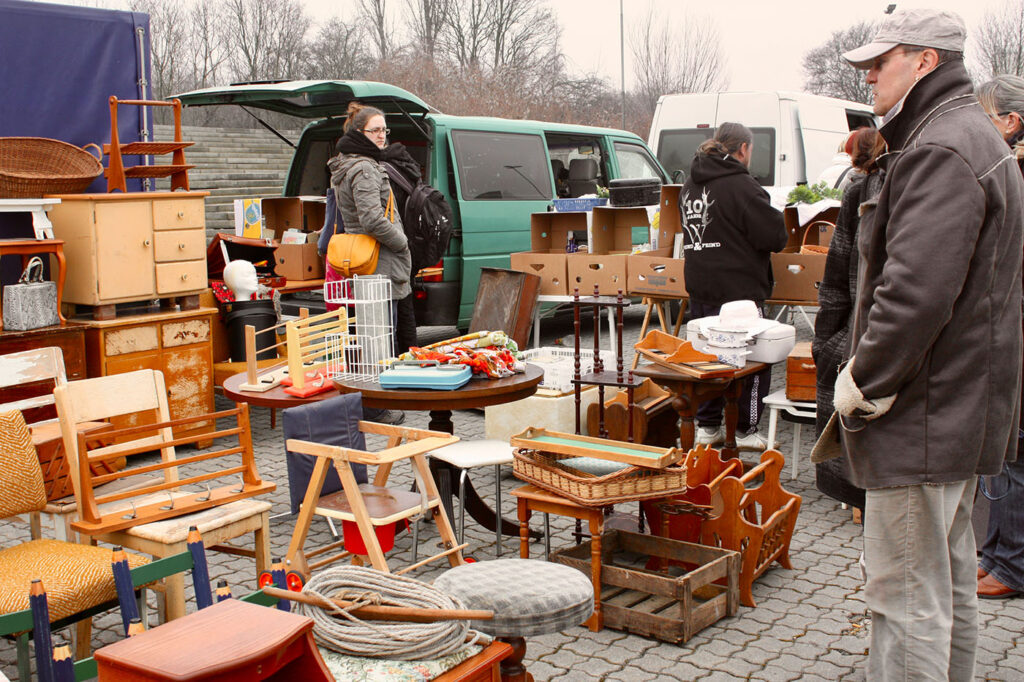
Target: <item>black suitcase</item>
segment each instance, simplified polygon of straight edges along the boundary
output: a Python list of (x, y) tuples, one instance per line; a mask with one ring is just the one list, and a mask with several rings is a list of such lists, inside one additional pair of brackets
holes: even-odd
[(622, 178), (609, 181), (609, 201), (612, 206), (623, 207), (654, 205), (659, 204), (660, 198), (661, 181), (656, 178)]

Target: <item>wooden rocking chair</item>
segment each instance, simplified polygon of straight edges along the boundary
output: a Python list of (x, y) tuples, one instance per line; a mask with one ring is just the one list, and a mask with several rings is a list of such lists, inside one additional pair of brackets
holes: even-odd
[[(443, 542), (443, 551), (395, 572), (399, 575), (441, 558), (447, 558), (451, 566), (464, 564), (461, 550), (467, 545), (458, 543), (429, 468), (426, 455), (431, 451), (456, 442), (458, 438), (445, 433), (359, 421), (359, 432), (388, 436), (387, 448), (377, 453), (295, 439), (285, 441), (288, 453), (315, 456), (316, 460), (286, 556), (286, 565), (290, 571), (307, 577), (311, 571), (350, 556), (357, 565), (366, 561), (379, 571), (391, 572), (374, 528), (426, 514), (432, 516)], [(346, 551), (308, 563), (310, 559), (344, 547), (344, 540), (304, 553), (304, 547), (314, 515), (356, 523), (366, 554)], [(386, 487), (394, 463), (410, 459), (420, 493)], [(320, 497), (328, 469), (333, 463), (342, 484), (342, 491)], [(378, 466), (373, 483), (358, 484), (352, 469), (352, 463)]]

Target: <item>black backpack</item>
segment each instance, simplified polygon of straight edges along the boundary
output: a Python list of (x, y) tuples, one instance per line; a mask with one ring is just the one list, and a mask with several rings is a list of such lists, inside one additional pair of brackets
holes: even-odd
[(413, 273), (436, 264), (443, 256), (447, 249), (454, 223), (453, 211), (441, 192), (420, 180), (414, 184), (395, 167), (388, 163), (382, 163), (390, 180), (406, 197), (400, 211), (405, 233), (408, 239), (411, 256)]

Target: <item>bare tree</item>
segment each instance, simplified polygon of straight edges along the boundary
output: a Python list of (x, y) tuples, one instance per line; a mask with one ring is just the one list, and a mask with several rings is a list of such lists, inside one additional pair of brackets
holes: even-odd
[(1000, 8), (987, 12), (972, 37), (974, 60), (982, 77), (987, 78), (1002, 74), (1024, 76), (1024, 0), (1007, 0)]
[(306, 36), (312, 22), (297, 0), (225, 0), (225, 36), (230, 52), (230, 63), (233, 79), (244, 81), (299, 77), (305, 63)]
[(448, 16), (453, 0), (406, 0), (409, 11), (407, 25), (412, 41), (412, 51), (433, 59), (438, 50), (442, 34), (445, 29)]
[(478, 70), (482, 68), (487, 48), (487, 41), (490, 28), (490, 18), (488, 14), (489, 4), (487, 0), (454, 0), (447, 16), (441, 42), (446, 58), (465, 70)]
[(674, 21), (671, 16), (664, 16), (648, 5), (648, 10), (629, 30), (628, 42), (633, 62), (636, 95), (642, 108), (652, 115), (658, 98), (665, 94), (717, 91), (724, 88), (727, 83), (724, 73), (725, 59), (719, 46), (721, 41), (717, 25), (713, 19), (687, 13), (681, 21)]
[(865, 82), (864, 72), (855, 68), (842, 59), (843, 53), (870, 42), (876, 32), (876, 26), (873, 22), (863, 21), (848, 28), (834, 31), (826, 42), (808, 51), (803, 57), (803, 69), (805, 77), (805, 89), (811, 93), (869, 104), (872, 100), (872, 88)]
[(389, 22), (387, 14), (387, 0), (359, 0), (359, 8), (368, 29), (375, 39), (379, 57), (381, 61), (386, 61), (394, 55), (394, 32), (393, 25)]
[(358, 22), (348, 23), (335, 16), (322, 26), (308, 47), (308, 64), (304, 72), (304, 77), (312, 79), (349, 79), (363, 77), (371, 68), (374, 60), (368, 39)]

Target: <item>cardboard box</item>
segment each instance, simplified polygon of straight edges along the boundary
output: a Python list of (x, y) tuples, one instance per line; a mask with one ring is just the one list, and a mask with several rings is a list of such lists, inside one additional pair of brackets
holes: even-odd
[(641, 207), (594, 207), (592, 214), (592, 221), (589, 244), (589, 253), (596, 254), (628, 253), (633, 249), (635, 231), (640, 244), (649, 241), (650, 223), (646, 209)]
[(596, 285), (599, 295), (614, 296), (621, 290), (625, 295), (627, 282), (627, 264), (628, 254), (582, 254), (578, 253), (567, 256), (568, 293), (572, 295), (577, 288), (581, 296), (593, 295)]
[(261, 202), (261, 198), (246, 198), (233, 200), (235, 236), (250, 238), (261, 238), (263, 228)]
[(660, 256), (653, 252), (629, 256), (627, 260), (627, 293), (631, 295), (651, 295), (669, 297), (687, 297), (685, 285), (684, 268), (684, 261), (667, 256)]
[(788, 249), (781, 253), (774, 253), (770, 256), (775, 283), (771, 299), (778, 301), (791, 301), (817, 306), (818, 296), (818, 287), (823, 277), (827, 255), (823, 254), (801, 254)]
[(537, 252), (532, 252), (511, 253), (510, 260), (510, 269), (537, 275), (541, 278), (539, 293), (543, 295), (568, 295), (567, 260), (565, 251)]
[(786, 397), (790, 400), (812, 402), (816, 400), (816, 366), (812, 356), (810, 341), (796, 344), (790, 352), (787, 358), (786, 371)]
[(274, 252), (276, 274), (283, 276), (290, 280), (307, 280), (320, 279), (324, 277), (324, 259), (318, 254), (316, 241), (307, 241), (306, 243), (292, 244), (281, 244)]
[(802, 223), (800, 221), (797, 206), (791, 205), (784, 208), (783, 215), (787, 233), (787, 242), (786, 249), (798, 250), (803, 243), (806, 227), (817, 221), (824, 221), (834, 225), (838, 217), (839, 208), (833, 206), (819, 212), (808, 220)]
[(320, 230), (324, 223), (326, 206), (325, 199), (314, 197), (275, 197), (261, 199), (263, 223), (263, 230), (267, 232), (267, 237), (280, 240), (283, 233), (289, 229), (296, 229), (306, 232), (314, 232)]
[(565, 253), (569, 232), (573, 232), (578, 242), (582, 242), (587, 232), (587, 213), (576, 212), (570, 213), (545, 212), (531, 214), (531, 252), (537, 252), (554, 253), (558, 252)]
[(658, 223), (657, 245), (653, 240), (651, 255), (670, 256), (675, 252), (675, 245), (676, 237), (682, 233), (681, 216), (679, 206), (679, 201), (682, 185), (676, 184), (662, 185)]

